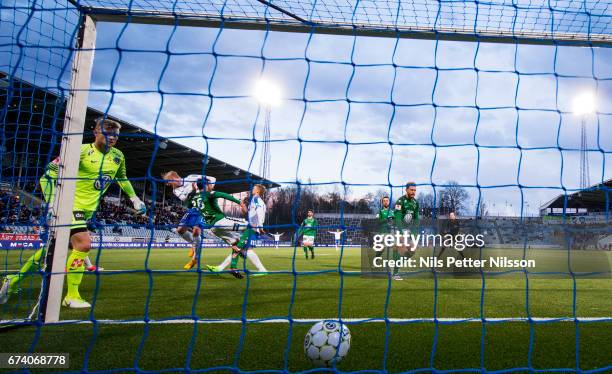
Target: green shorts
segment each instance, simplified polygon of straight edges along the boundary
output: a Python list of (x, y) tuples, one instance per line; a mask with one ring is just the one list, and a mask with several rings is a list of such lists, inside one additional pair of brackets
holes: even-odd
[(303, 245), (306, 246), (314, 246), (315, 240), (315, 236), (313, 235), (303, 235)]
[(73, 213), (73, 217), (71, 225), (71, 230), (80, 231), (84, 229), (87, 230), (87, 221), (92, 218), (94, 213), (93, 211), (75, 210)]
[(243, 232), (236, 246), (241, 249), (248, 249), (250, 246), (250, 240), (254, 238), (256, 238), (257, 234), (254, 230), (249, 228)]

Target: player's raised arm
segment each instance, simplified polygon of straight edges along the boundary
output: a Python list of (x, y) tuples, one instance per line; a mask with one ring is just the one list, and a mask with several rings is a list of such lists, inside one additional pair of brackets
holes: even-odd
[(234, 203), (241, 204), (243, 203), (238, 199), (232, 195), (224, 192), (218, 191), (212, 191), (211, 193), (213, 194), (214, 198), (219, 199), (219, 198), (234, 202)]
[(162, 179), (163, 177), (165, 183), (169, 185), (172, 189), (173, 193), (177, 198), (183, 202), (189, 201), (193, 194), (197, 192), (198, 188), (198, 181), (201, 181), (206, 176), (200, 175), (189, 175), (183, 179), (176, 171), (169, 171), (162, 174)]
[(48, 205), (52, 205), (55, 197), (55, 189), (57, 181), (60, 161), (59, 156), (47, 165), (44, 175), (39, 179), (40, 186), (44, 199)]

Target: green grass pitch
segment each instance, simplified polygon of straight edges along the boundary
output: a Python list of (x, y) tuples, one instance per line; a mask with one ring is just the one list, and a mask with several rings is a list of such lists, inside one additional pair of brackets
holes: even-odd
[[(91, 302), (97, 289), (94, 311), (62, 309), (62, 320), (100, 320), (98, 324), (68, 324), (18, 328), (0, 332), (0, 352), (26, 352), (32, 347), (37, 352), (70, 352), (71, 369), (92, 371), (115, 369), (166, 370), (178, 372), (187, 367), (193, 370), (215, 368), (214, 372), (230, 372), (232, 366), (244, 371), (261, 370), (303, 371), (312, 368), (301, 349), (304, 335), (312, 323), (299, 321), (341, 317), (348, 320), (352, 336), (352, 344), (348, 356), (337, 368), (344, 371), (369, 370), (407, 371), (433, 367), (437, 370), (468, 368), (491, 371), (515, 368), (515, 372), (529, 372), (529, 367), (540, 369), (562, 368), (588, 370), (602, 369), (612, 364), (612, 346), (608, 343), (612, 332), (612, 323), (563, 321), (542, 323), (516, 322), (448, 322), (445, 318), (485, 318), (573, 317), (574, 280), (529, 277), (528, 283), (523, 275), (510, 277), (488, 276), (483, 279), (404, 277), (404, 281), (390, 281), (385, 278), (367, 278), (360, 275), (360, 249), (350, 247), (339, 253), (333, 248), (317, 248), (315, 260), (306, 260), (300, 247), (295, 253), (293, 248), (257, 248), (260, 257), (269, 270), (288, 272), (237, 281), (228, 274), (214, 275), (205, 271), (183, 271), (182, 266), (187, 261), (186, 250), (104, 250), (99, 261), (107, 270), (97, 275), (86, 273), (81, 289), (82, 295)], [(612, 315), (612, 279), (577, 279), (576, 284), (576, 313), (578, 317), (606, 317)], [(191, 323), (183, 320), (178, 323), (120, 324), (105, 321), (143, 320), (145, 315), (149, 320), (198, 318), (206, 320), (291, 318), (299, 320), (293, 323)], [(32, 288), (0, 308), (0, 320), (21, 317), (36, 292)], [(204, 262), (216, 265), (229, 253), (227, 249), (204, 249)], [(403, 323), (350, 323), (355, 318), (380, 318), (385, 317), (403, 319)], [(18, 267), (19, 253), (2, 253), (4, 265), (11, 270)], [(433, 319), (434, 313), (442, 322), (414, 322), (419, 318)], [(292, 274), (294, 266), (296, 271), (326, 271), (318, 274)], [(37, 279), (26, 279), (23, 286), (37, 285)], [(554, 255), (555, 251), (547, 251), (544, 256)]]

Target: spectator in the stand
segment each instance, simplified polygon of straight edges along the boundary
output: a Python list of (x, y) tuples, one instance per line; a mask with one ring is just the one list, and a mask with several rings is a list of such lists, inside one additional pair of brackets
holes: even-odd
[[(11, 232), (12, 230), (5, 225), (27, 225), (33, 222), (39, 222), (42, 214), (42, 208), (35, 206), (31, 206), (23, 203), (18, 195), (6, 190), (0, 190), (0, 224), (4, 225), (1, 231)], [(119, 224), (131, 223), (138, 224), (144, 224), (148, 223), (148, 217), (143, 217), (135, 218), (126, 201), (122, 201), (118, 204), (111, 203), (103, 199), (100, 203), (100, 208), (97, 213), (96, 217), (99, 222), (108, 225), (116, 224), (113, 227), (113, 233), (121, 234)], [(164, 206), (157, 205), (153, 213), (154, 218), (153, 223), (160, 226), (171, 226), (181, 217), (184, 212), (184, 208), (177, 203), (171, 202), (167, 202), (168, 204)], [(31, 186), (26, 185), (25, 189), (28, 190)]]

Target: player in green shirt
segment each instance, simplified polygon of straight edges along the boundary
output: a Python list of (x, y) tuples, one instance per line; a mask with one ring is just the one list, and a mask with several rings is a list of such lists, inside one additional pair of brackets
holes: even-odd
[[(386, 234), (391, 232), (391, 228), (394, 218), (394, 213), (390, 206), (390, 198), (387, 196), (383, 196), (380, 201), (381, 203), (381, 207), (378, 212), (376, 216), (378, 223), (378, 229), (380, 234)], [(380, 257), (383, 255), (383, 251), (380, 251), (375, 254), (376, 257)]]
[[(405, 230), (415, 233), (418, 228), (420, 219), (419, 210), (420, 212), (419, 204), (415, 197), (417, 189), (415, 182), (408, 182), (406, 185), (405, 194), (396, 201), (393, 213), (394, 219), (394, 223), (396, 230), (404, 231)], [(402, 256), (408, 255), (410, 257), (414, 256), (414, 251), (411, 251), (411, 247), (397, 246), (394, 252), (394, 259), (398, 259)], [(395, 267), (393, 270), (394, 280), (403, 280), (399, 274), (399, 268)]]
[(189, 254), (190, 260), (183, 268), (189, 270), (195, 266), (201, 249), (201, 231), (206, 228), (214, 235), (231, 246), (235, 246), (240, 237), (240, 226), (246, 227), (248, 223), (244, 220), (227, 217), (220, 207), (217, 200), (222, 199), (228, 200), (238, 204), (244, 209), (243, 203), (232, 195), (214, 190), (216, 180), (214, 177), (199, 175), (190, 175), (182, 179), (176, 171), (170, 171), (162, 175), (165, 182), (173, 188), (173, 192), (185, 205), (188, 209), (178, 225), (177, 231), (185, 240), (194, 245)]
[[(213, 191), (214, 185), (208, 185), (206, 191), (198, 194), (192, 199), (192, 206), (197, 207), (200, 211), (204, 218), (207, 226), (212, 234), (226, 243), (236, 249), (236, 245), (241, 236), (240, 231), (247, 227), (247, 222), (242, 219), (226, 216), (219, 206), (218, 199), (224, 199), (243, 206), (244, 204), (232, 195), (219, 191)], [(195, 255), (192, 260), (193, 265), (196, 261)], [(230, 271), (234, 271), (233, 267)]]
[(303, 235), (302, 241), (303, 245), (303, 249), (305, 254), (306, 259), (308, 259), (308, 250), (310, 250), (311, 255), (311, 259), (314, 259), (314, 246), (318, 223), (314, 217), (314, 212), (311, 208), (307, 212), (307, 217), (302, 223), (298, 231), (297, 236)]
[[(79, 295), (79, 286), (82, 280), (85, 260), (91, 247), (91, 240), (87, 226), (87, 220), (92, 218), (104, 193), (115, 180), (131, 200), (136, 211), (140, 214), (146, 214), (146, 206), (137, 196), (126, 174), (125, 158), (122, 152), (114, 147), (117, 143), (121, 125), (115, 121), (101, 117), (95, 120), (94, 134), (95, 138), (94, 143), (81, 145), (79, 165), (73, 207), (73, 216), (70, 233), (70, 242), (69, 247), (72, 251), (68, 256), (66, 265), (67, 277), (67, 293), (61, 305), (72, 308), (87, 308), (92, 306)], [(44, 175), (40, 180), (40, 187), (48, 205), (52, 206), (54, 200), (59, 168), (61, 160), (57, 158), (48, 164)], [(36, 264), (43, 256), (42, 250), (38, 250), (26, 264)]]
[(390, 207), (390, 200), (388, 196), (383, 196), (381, 199), (381, 207), (376, 217), (377, 217), (379, 224), (379, 228), (381, 233), (386, 233), (390, 232), (391, 228), (390, 221), (394, 220), (394, 211)]
[(419, 211), (419, 202), (415, 199), (416, 193), (416, 185), (413, 181), (406, 184), (406, 193), (396, 201), (394, 211), (394, 221), (396, 228), (409, 229), (418, 226), (420, 218)]

